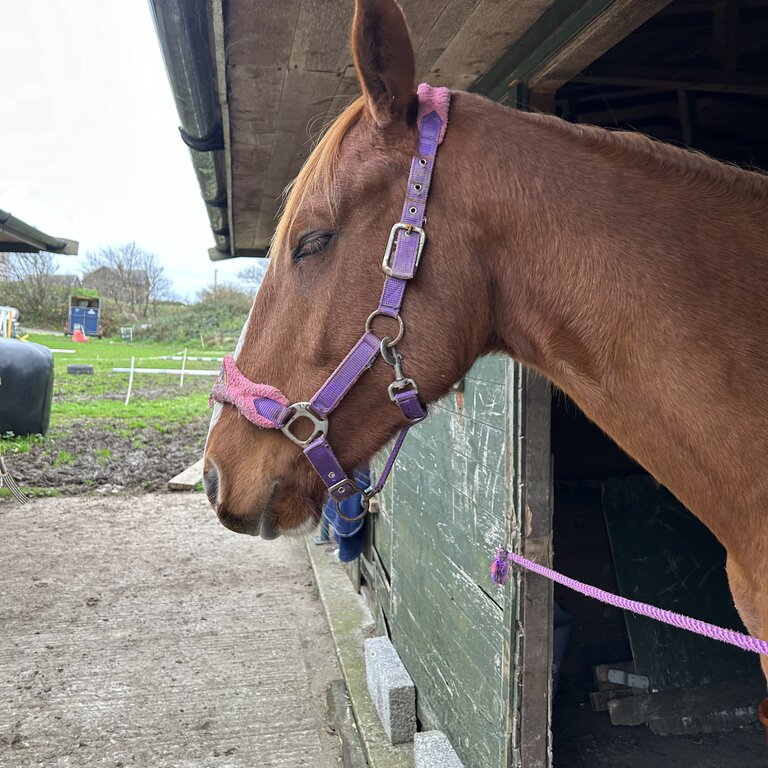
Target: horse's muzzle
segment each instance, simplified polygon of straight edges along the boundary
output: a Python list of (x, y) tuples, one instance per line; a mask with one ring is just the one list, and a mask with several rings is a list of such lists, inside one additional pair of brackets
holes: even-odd
[(261, 513), (251, 514), (245, 517), (233, 513), (224, 502), (219, 500), (220, 482), (218, 470), (212, 463), (204, 473), (203, 480), (204, 489), (210, 504), (216, 512), (220, 522), (228, 529), (238, 533), (256, 536), (260, 536), (265, 539), (275, 539), (281, 534), (276, 522), (273, 507), (272, 493)]

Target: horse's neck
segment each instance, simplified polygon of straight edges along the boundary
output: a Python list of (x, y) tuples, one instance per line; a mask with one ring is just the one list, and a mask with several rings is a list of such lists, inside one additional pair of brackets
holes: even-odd
[(744, 174), (744, 191), (733, 180), (734, 170), (723, 168), (723, 189), (713, 183), (711, 169), (697, 169), (696, 164), (712, 162), (691, 157), (692, 168), (686, 171), (685, 158), (667, 154), (658, 160), (644, 146), (613, 138), (585, 142), (576, 130), (548, 123), (546, 118), (503, 114), (513, 125), (490, 132), (501, 166), (510, 177), (509, 189), (492, 193), (488, 216), (506, 219), (509, 238), (495, 249), (493, 263), (501, 308), (496, 333), (499, 347), (543, 373), (575, 400), (587, 415), (690, 507), (723, 540), (732, 521), (732, 510), (768, 502), (763, 460), (768, 451), (765, 426), (768, 419), (768, 358), (763, 339), (768, 323), (765, 244), (768, 240), (764, 208), (768, 193), (759, 201), (762, 181)]

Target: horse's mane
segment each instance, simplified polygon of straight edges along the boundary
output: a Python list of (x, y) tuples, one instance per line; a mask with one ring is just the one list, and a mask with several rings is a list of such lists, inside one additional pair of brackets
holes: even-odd
[(526, 117), (566, 138), (574, 138), (582, 145), (597, 150), (601, 155), (637, 165), (654, 165), (663, 172), (686, 180), (737, 190), (760, 199), (768, 197), (768, 176), (761, 169), (748, 169), (715, 159), (695, 149), (683, 148), (653, 138), (638, 132), (625, 130), (610, 130), (585, 124), (571, 123), (547, 114), (528, 113)]
[(342, 142), (353, 126), (357, 124), (363, 114), (365, 105), (364, 97), (360, 96), (347, 106), (326, 129), (296, 177), (284, 190), (284, 205), (272, 241), (273, 245), (282, 243), (287, 236), (296, 214), (308, 194), (320, 191), (327, 200), (332, 209), (331, 188)]
[[(604, 156), (639, 165), (653, 165), (672, 176), (711, 186), (715, 185), (751, 195), (758, 199), (768, 198), (768, 175), (758, 171), (751, 171), (716, 160), (700, 152), (680, 148), (633, 131), (613, 131), (584, 124), (573, 124), (548, 114), (517, 112), (519, 116), (564, 138), (575, 140), (583, 146), (594, 149)], [(296, 214), (309, 194), (320, 192), (332, 210), (332, 184), (343, 139), (362, 117), (365, 107), (364, 97), (360, 96), (347, 106), (327, 128), (295, 179), (284, 189), (284, 204), (272, 241), (273, 245), (282, 243), (288, 234)]]

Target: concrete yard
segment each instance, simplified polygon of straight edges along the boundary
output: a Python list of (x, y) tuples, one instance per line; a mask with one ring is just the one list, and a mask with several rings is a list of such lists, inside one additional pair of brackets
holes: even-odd
[(264, 541), (227, 532), (218, 522), (201, 493), (65, 497), (37, 500), (23, 507), (0, 502), (0, 764), (3, 768), (119, 766), (205, 768), (329, 767), (340, 765), (340, 744), (325, 720), (325, 690), (330, 680), (341, 677), (303, 542), (295, 540)]

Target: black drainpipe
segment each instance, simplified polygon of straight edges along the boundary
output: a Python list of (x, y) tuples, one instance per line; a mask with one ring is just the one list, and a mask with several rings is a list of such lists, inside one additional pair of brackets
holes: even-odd
[(181, 138), (189, 147), (192, 161), (207, 210), (217, 249), (223, 255), (231, 255), (227, 210), (227, 196), (223, 130), (217, 84), (213, 30), (209, 0), (148, 0), (180, 121)]

